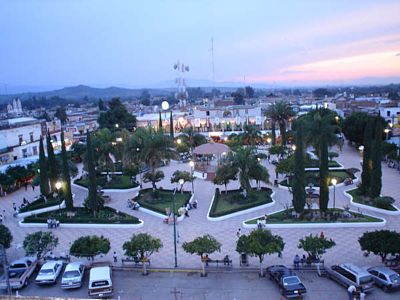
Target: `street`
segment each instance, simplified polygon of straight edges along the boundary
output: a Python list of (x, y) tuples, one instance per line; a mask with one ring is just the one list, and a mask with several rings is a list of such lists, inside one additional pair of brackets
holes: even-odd
[[(278, 287), (268, 277), (260, 278), (256, 272), (238, 273), (240, 272), (210, 273), (203, 279), (198, 273), (176, 272), (154, 272), (144, 277), (140, 272), (126, 271), (113, 271), (114, 299), (129, 300), (155, 299), (159, 300), (164, 299), (194, 300), (217, 299), (225, 300), (232, 299), (240, 300), (255, 299), (284, 299), (279, 293)], [(306, 299), (325, 300), (332, 299), (336, 300), (347, 299), (346, 289), (329, 279), (319, 277), (313, 273), (297, 273), (307, 289)], [(29, 285), (20, 291), (19, 295), (32, 296), (76, 298), (87, 298), (88, 273), (87, 272), (82, 288), (74, 290), (61, 290), (60, 285), (60, 278), (55, 286), (38, 286), (33, 282), (35, 275), (31, 278)], [(389, 299), (399, 299), (400, 291), (387, 294), (377, 287), (372, 294), (367, 295), (366, 299), (384, 300)]]

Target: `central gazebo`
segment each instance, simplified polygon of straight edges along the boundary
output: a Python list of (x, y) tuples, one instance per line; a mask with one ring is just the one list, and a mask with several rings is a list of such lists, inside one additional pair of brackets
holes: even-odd
[[(205, 175), (208, 180), (212, 180), (215, 176), (216, 170), (218, 166), (221, 156), (223, 156), (230, 152), (230, 148), (227, 145), (220, 143), (211, 142), (211, 143), (202, 144), (194, 149), (192, 153), (196, 156), (195, 165), (195, 171), (203, 174), (199, 177), (205, 178)], [(214, 158), (217, 158), (217, 162), (213, 163)], [(202, 159), (197, 159), (200, 155)], [(209, 159), (211, 155), (213, 157)]]

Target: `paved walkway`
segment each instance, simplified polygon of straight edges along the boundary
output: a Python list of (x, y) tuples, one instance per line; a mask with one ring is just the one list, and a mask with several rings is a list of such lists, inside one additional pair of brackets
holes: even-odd
[[(177, 226), (180, 237), (178, 247), (178, 266), (183, 267), (200, 267), (200, 258), (185, 253), (181, 246), (182, 242), (191, 240), (203, 234), (211, 234), (222, 243), (221, 253), (213, 254), (210, 258), (223, 258), (227, 253), (232, 258), (235, 267), (239, 267), (239, 257), (235, 250), (237, 238), (236, 233), (243, 221), (255, 217), (278, 210), (283, 208), (285, 203), (291, 203), (291, 196), (288, 191), (274, 187), (276, 204), (269, 208), (256, 211), (222, 221), (214, 222), (208, 221), (206, 217), (215, 187), (211, 182), (204, 181), (197, 179), (194, 184), (196, 197), (199, 203), (198, 209), (190, 211), (190, 216)], [(144, 227), (137, 229), (60, 229), (51, 231), (59, 237), (60, 244), (54, 252), (57, 254), (62, 253), (67, 253), (72, 242), (80, 236), (93, 234), (102, 235), (110, 239), (112, 248), (109, 254), (101, 259), (112, 261), (112, 252), (117, 251), (119, 259), (123, 257), (122, 244), (131, 237), (132, 233), (147, 232), (161, 239), (164, 246), (160, 252), (155, 254), (151, 257), (152, 265), (163, 267), (172, 267), (174, 262), (173, 251), (173, 226), (164, 224), (161, 219), (139, 211), (133, 211), (126, 207), (127, 199), (132, 198), (133, 193), (111, 193), (112, 200), (109, 205), (124, 212), (132, 214), (141, 219), (145, 222)], [(367, 258), (363, 256), (359, 246), (358, 239), (364, 232), (374, 228), (312, 229), (296, 229), (274, 229), (272, 233), (281, 235), (286, 243), (282, 258), (275, 256), (267, 256), (264, 262), (265, 266), (272, 264), (291, 264), (293, 257), (296, 253), (303, 254), (297, 247), (299, 238), (311, 233), (318, 234), (323, 231), (326, 236), (333, 239), (337, 245), (326, 253), (324, 257), (327, 264), (351, 261), (362, 266), (380, 264), (379, 258), (373, 255)], [(38, 189), (26, 191), (22, 189), (0, 199), (0, 210), (6, 209), (6, 217), (3, 223), (10, 228), (14, 237), (13, 245), (8, 251), (9, 258), (13, 259), (23, 255), (22, 242), (26, 234), (41, 229), (35, 228), (22, 228), (18, 226), (17, 219), (12, 217), (12, 203), (16, 202), (19, 206), (24, 196), (30, 201), (39, 194)], [(400, 177), (399, 173), (383, 164), (383, 194), (393, 196), (396, 200), (396, 205), (400, 207), (400, 190), (398, 186)], [(338, 160), (347, 168), (354, 167), (360, 169), (360, 156), (356, 149), (345, 145)], [(157, 185), (166, 188), (174, 188), (170, 181), (170, 176), (177, 169), (190, 171), (189, 164), (172, 163), (168, 166), (163, 168), (165, 179)], [(375, 213), (371, 214), (383, 217), (388, 221), (384, 228), (394, 230), (400, 230), (400, 216), (385, 216)], [(337, 187), (336, 192), (336, 207), (342, 207), (350, 202), (344, 195), (343, 191), (350, 187)], [(87, 193), (84, 189), (73, 187), (73, 191), (76, 195), (76, 204), (81, 204)], [(274, 166), (264, 161), (270, 172), (272, 181), (274, 177)], [(257, 258), (250, 258), (250, 265), (255, 267), (259, 264)], [(238, 188), (238, 182), (229, 183), (228, 189)], [(188, 183), (184, 185), (184, 190), (190, 190), (192, 186)], [(247, 233), (251, 230), (242, 228), (242, 233)], [(333, 191), (331, 191), (331, 206), (333, 201)], [(150, 183), (143, 186), (150, 187)]]

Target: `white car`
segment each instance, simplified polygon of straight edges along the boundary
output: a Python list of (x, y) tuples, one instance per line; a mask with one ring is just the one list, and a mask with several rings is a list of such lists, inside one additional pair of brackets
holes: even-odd
[(74, 288), (78, 288), (81, 287), (82, 283), (83, 275), (84, 277), (85, 268), (84, 264), (81, 262), (72, 262), (67, 265), (64, 271), (61, 281), (61, 288), (66, 289)]
[(51, 262), (46, 262), (41, 268), (35, 280), (36, 284), (52, 284), (56, 283), (57, 279), (59, 276), (61, 272), (63, 265), (63, 261), (49, 261)]

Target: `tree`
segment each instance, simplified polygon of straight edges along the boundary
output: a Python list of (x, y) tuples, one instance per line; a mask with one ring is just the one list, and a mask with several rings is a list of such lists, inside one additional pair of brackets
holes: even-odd
[[(192, 176), (190, 172), (177, 170), (172, 174), (171, 181), (171, 183), (178, 183), (180, 179), (183, 179), (184, 181), (184, 183), (189, 182), (190, 182), (194, 181), (195, 177), (196, 176)], [(182, 187), (183, 189), (183, 186)]]
[(88, 188), (87, 208), (91, 211), (95, 216), (97, 211), (101, 208), (101, 204), (98, 200), (97, 195), (97, 190), (96, 173), (94, 159), (94, 155), (91, 140), (91, 136), (89, 131), (87, 131), (87, 151), (86, 156), (89, 181)]
[(317, 88), (319, 89), (315, 89), (313, 92), (314, 97), (319, 98), (324, 98), (326, 96), (333, 96), (334, 94), (332, 92), (325, 88)]
[(170, 129), (170, 134), (172, 141), (174, 138), (174, 132), (173, 121), (172, 110), (170, 113), (170, 123), (169, 121)]
[(158, 127), (159, 131), (162, 131), (163, 127), (162, 122), (161, 112), (159, 112), (159, 118)]
[(303, 213), (306, 200), (305, 185), (304, 155), (302, 129), (301, 123), (298, 123), (296, 127), (296, 148), (294, 154), (294, 173), (292, 185), (293, 189), (293, 207), (297, 213)]
[(396, 255), (400, 254), (400, 233), (395, 231), (383, 230), (379, 230), (372, 232), (365, 232), (358, 240), (362, 251), (372, 252), (372, 253), (381, 257), (382, 263), (384, 263), (388, 254)]
[(311, 233), (310, 235), (300, 239), (299, 241), (298, 248), (303, 250), (307, 252), (309, 259), (314, 260), (321, 259), (322, 255), (326, 252), (326, 250), (331, 248), (335, 246), (336, 244), (332, 239), (328, 239), (323, 236), (317, 235), (313, 236)]
[(262, 267), (262, 263), (264, 259), (265, 255), (270, 255), (276, 253), (280, 254), (283, 251), (285, 244), (280, 236), (272, 234), (270, 230), (264, 229), (257, 229), (252, 231), (249, 235), (241, 235), (237, 243), (236, 250), (239, 253), (245, 253), (251, 256), (259, 257), (260, 269), (260, 276), (264, 276)]
[(200, 256), (201, 257), (202, 265), (202, 275), (206, 277), (205, 267), (206, 259), (203, 255), (207, 254), (208, 255), (213, 253), (217, 251), (220, 252), (221, 248), (221, 243), (220, 243), (212, 236), (208, 234), (201, 237), (196, 237), (193, 241), (189, 242), (184, 242), (182, 245), (184, 251), (190, 254), (196, 254)]
[(257, 190), (260, 190), (261, 186), (260, 185), (261, 182), (263, 182), (267, 184), (269, 183), (269, 175), (268, 171), (265, 167), (258, 163), (253, 165), (253, 167), (249, 169), (249, 174), (250, 178), (256, 181), (257, 186)]
[(62, 167), (63, 189), (63, 195), (65, 199), (65, 202), (67, 210), (72, 210), (73, 208), (73, 201), (71, 189), (71, 180), (69, 171), (68, 160), (65, 143), (64, 136), (64, 132), (62, 129), (61, 133), (62, 153), (61, 151), (62, 161)]
[(196, 147), (203, 144), (207, 143), (207, 139), (203, 135), (196, 132), (192, 126), (186, 128), (184, 128), (182, 134), (178, 137), (181, 138), (182, 142), (186, 144), (190, 147), (191, 151)]
[(10, 248), (13, 237), (9, 229), (9, 228), (2, 224), (0, 224), (0, 244), (6, 249)]
[(237, 91), (231, 94), (231, 96), (232, 96), (235, 103), (235, 104), (240, 105), (244, 104), (244, 97), (243, 93), (244, 93), (243, 89), (238, 89)]
[(128, 112), (125, 106), (121, 102), (119, 98), (114, 98), (108, 103), (109, 110), (105, 112), (100, 113), (98, 121), (100, 128), (107, 128), (112, 131), (118, 130), (124, 128), (131, 132), (136, 125), (136, 118)]
[(153, 191), (154, 191), (157, 189), (156, 182), (158, 182), (162, 180), (165, 176), (163, 171), (159, 170), (152, 172), (146, 172), (143, 176), (143, 180), (145, 183), (150, 182), (152, 183)]
[(284, 101), (279, 101), (269, 106), (266, 112), (266, 116), (270, 118), (272, 122), (272, 124), (278, 123), (282, 142), (282, 145), (286, 145), (286, 131), (287, 123), (291, 117), (295, 115), (291, 107), (288, 102)]
[(91, 235), (93, 236), (85, 236), (81, 237), (74, 241), (70, 248), (70, 254), (76, 257), (85, 257), (93, 261), (95, 256), (102, 254), (107, 254), (110, 250), (110, 240), (102, 236)]
[(242, 144), (254, 146), (255, 144), (261, 140), (261, 133), (259, 130), (258, 131), (254, 125), (244, 125), (243, 130), (244, 128), (244, 132), (240, 134), (240, 137), (242, 141)]
[(216, 175), (213, 180), (213, 183), (217, 185), (222, 185), (222, 183), (225, 187), (225, 193), (227, 193), (227, 187), (228, 183), (232, 180), (236, 180), (237, 169), (235, 168), (230, 164), (223, 164), (216, 170)]
[(40, 191), (43, 196), (46, 197), (49, 195), (50, 191), (48, 173), (46, 156), (45, 155), (42, 136), (40, 137), (39, 148), (39, 166), (40, 186)]
[(245, 89), (245, 94), (247, 97), (248, 98), (253, 98), (254, 96), (255, 91), (254, 90), (251, 86), (246, 86)]
[[(359, 145), (363, 144), (364, 136), (364, 131), (366, 127), (368, 120), (374, 118), (364, 112), (354, 112), (344, 119), (342, 123), (342, 131), (347, 140), (356, 144)], [(384, 118), (380, 117), (376, 117), (382, 122), (382, 127), (386, 127), (386, 122)]]
[(105, 111), (106, 109), (105, 104), (104, 106), (104, 102), (100, 97), (98, 100), (98, 108), (100, 112)]
[(372, 141), (373, 137), (372, 126), (372, 121), (370, 117), (368, 117), (364, 132), (363, 141), (364, 148), (363, 153), (362, 173), (361, 176), (361, 184), (359, 190), (362, 195), (369, 195), (371, 177), (372, 169), (372, 162), (371, 158), (372, 152)]
[(163, 245), (160, 239), (154, 237), (149, 234), (145, 233), (136, 234), (138, 235), (133, 234), (130, 240), (125, 242), (123, 245), (123, 250), (125, 250), (125, 256), (132, 257), (139, 256), (143, 264), (143, 274), (145, 275), (149, 274), (147, 272), (146, 263), (151, 255), (155, 252), (159, 252)]
[(51, 232), (38, 231), (38, 232), (33, 233), (26, 236), (23, 242), (23, 248), (25, 249), (26, 255), (30, 256), (31, 255), (36, 255), (39, 260), (42, 256), (53, 250), (57, 246), (59, 241), (57, 237)]
[(58, 176), (58, 168), (56, 160), (52, 143), (52, 139), (51, 138), (50, 133), (48, 130), (46, 138), (47, 150), (47, 159), (48, 175), (50, 183), (50, 190), (53, 191), (55, 190), (55, 183), (57, 182)]
[(65, 124), (65, 123), (67, 120), (67, 114), (64, 106), (62, 106), (58, 108), (57, 109), (55, 113), (55, 118), (56, 116), (59, 120), (60, 118), (61, 124)]
[(141, 100), (141, 104), (145, 106), (150, 106), (150, 100), (151, 96), (148, 90), (146, 89), (144, 89), (141, 94), (140, 98)]
[(372, 143), (372, 156), (371, 154), (372, 165), (371, 180), (370, 197), (373, 199), (380, 196), (381, 191), (382, 187), (382, 170), (381, 166), (382, 158), (382, 139), (383, 133), (382, 122), (380, 122), (379, 118), (375, 118), (375, 123), (374, 140)]
[(335, 158), (339, 157), (339, 154), (335, 152), (328, 152), (329, 161), (331, 161)]

